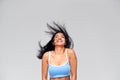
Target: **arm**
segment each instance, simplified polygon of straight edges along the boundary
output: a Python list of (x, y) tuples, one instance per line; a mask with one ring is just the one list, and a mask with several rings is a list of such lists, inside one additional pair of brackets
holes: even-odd
[(42, 62), (42, 80), (47, 80), (48, 67), (48, 53), (47, 52), (43, 55)]
[(77, 80), (77, 58), (74, 51), (75, 50), (69, 49), (69, 58), (71, 70), (71, 76), (72, 80)]

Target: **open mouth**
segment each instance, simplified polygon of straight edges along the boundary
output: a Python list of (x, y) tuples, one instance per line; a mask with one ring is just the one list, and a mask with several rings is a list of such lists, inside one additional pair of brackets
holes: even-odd
[(58, 42), (63, 42), (61, 39), (59, 40), (56, 41)]

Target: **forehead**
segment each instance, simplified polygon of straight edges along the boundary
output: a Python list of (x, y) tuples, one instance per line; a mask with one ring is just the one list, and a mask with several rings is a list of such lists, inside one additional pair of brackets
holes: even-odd
[(60, 32), (58, 34), (57, 32), (55, 36), (64, 36), (64, 34)]

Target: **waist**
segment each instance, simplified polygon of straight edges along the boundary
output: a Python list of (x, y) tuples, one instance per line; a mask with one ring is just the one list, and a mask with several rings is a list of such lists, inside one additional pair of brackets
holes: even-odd
[(54, 78), (50, 78), (50, 80), (70, 80), (70, 76), (66, 76), (66, 77)]

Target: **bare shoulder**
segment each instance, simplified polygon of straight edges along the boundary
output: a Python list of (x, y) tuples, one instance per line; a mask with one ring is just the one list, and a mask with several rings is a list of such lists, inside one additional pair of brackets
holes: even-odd
[(45, 52), (43, 55), (42, 59), (48, 60), (49, 52)]
[(75, 54), (75, 51), (71, 48), (67, 48), (67, 50), (70, 55)]
[(67, 48), (68, 55), (69, 57), (76, 56), (75, 51), (71, 48)]

